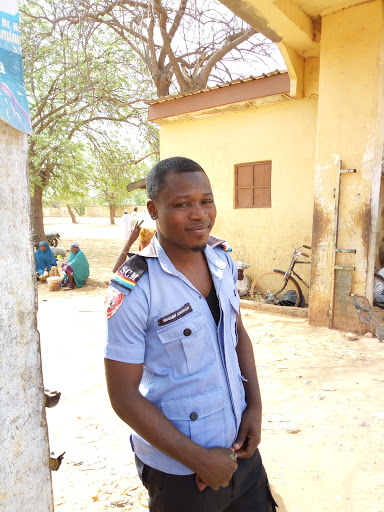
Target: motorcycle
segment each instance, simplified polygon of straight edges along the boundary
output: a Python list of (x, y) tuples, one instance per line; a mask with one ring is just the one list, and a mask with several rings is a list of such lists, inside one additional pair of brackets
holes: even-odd
[(59, 233), (55, 231), (55, 232), (46, 233), (46, 236), (48, 244), (53, 247), (57, 247), (59, 239), (60, 239), (60, 235)]
[[(52, 233), (45, 234), (48, 244), (53, 247), (57, 247), (58, 244), (58, 240), (60, 239), (60, 234), (57, 232), (50, 232)], [(36, 250), (39, 248), (39, 237), (36, 233), (32, 233), (31, 237), (32, 239), (33, 245)]]

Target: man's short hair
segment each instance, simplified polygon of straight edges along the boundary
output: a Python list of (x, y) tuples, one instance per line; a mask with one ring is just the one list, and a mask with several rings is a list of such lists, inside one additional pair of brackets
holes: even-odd
[(153, 200), (157, 198), (160, 192), (164, 186), (168, 175), (172, 174), (190, 172), (202, 172), (206, 174), (202, 167), (193, 160), (183, 157), (172, 157), (160, 161), (152, 168), (147, 177), (146, 182), (148, 197)]

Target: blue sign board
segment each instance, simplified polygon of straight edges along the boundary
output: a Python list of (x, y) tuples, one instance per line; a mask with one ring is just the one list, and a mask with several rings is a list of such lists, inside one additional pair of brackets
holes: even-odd
[(24, 84), (22, 62), (20, 36), (18, 5), (16, 0), (0, 0), (0, 118), (19, 130), (30, 134), (32, 130), (29, 109)]

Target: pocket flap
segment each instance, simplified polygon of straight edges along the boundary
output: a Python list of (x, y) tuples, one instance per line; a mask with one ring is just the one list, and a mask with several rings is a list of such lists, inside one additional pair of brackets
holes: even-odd
[(196, 312), (188, 315), (181, 320), (176, 321), (174, 324), (168, 325), (156, 331), (162, 343), (165, 344), (178, 340), (192, 336), (200, 329), (203, 324), (204, 320), (201, 314)]
[(166, 401), (161, 403), (161, 410), (168, 419), (173, 420), (190, 420), (192, 412), (198, 415), (194, 418), (196, 419), (208, 416), (224, 408), (224, 394), (222, 388), (215, 388), (198, 395), (171, 400)]

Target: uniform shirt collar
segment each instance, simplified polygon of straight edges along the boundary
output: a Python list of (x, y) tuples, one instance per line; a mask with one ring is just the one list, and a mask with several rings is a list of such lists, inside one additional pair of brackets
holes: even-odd
[(150, 258), (157, 258), (158, 256), (157, 244), (161, 245), (158, 243), (157, 234), (155, 233), (151, 240), (150, 244), (140, 251), (138, 254), (145, 257)]
[[(174, 274), (176, 270), (171, 261), (161, 246), (156, 233), (155, 233), (149, 245), (139, 252), (140, 255), (149, 258), (158, 258), (161, 265), (165, 271)], [(223, 270), (227, 264), (215, 253), (214, 249), (224, 243), (224, 240), (211, 236), (210, 236), (204, 252), (208, 262)]]
[(150, 244), (141, 251), (138, 254), (147, 258), (157, 258), (163, 270), (171, 274), (177, 275), (177, 271), (169, 258), (161, 246), (156, 233), (155, 233), (151, 240)]

